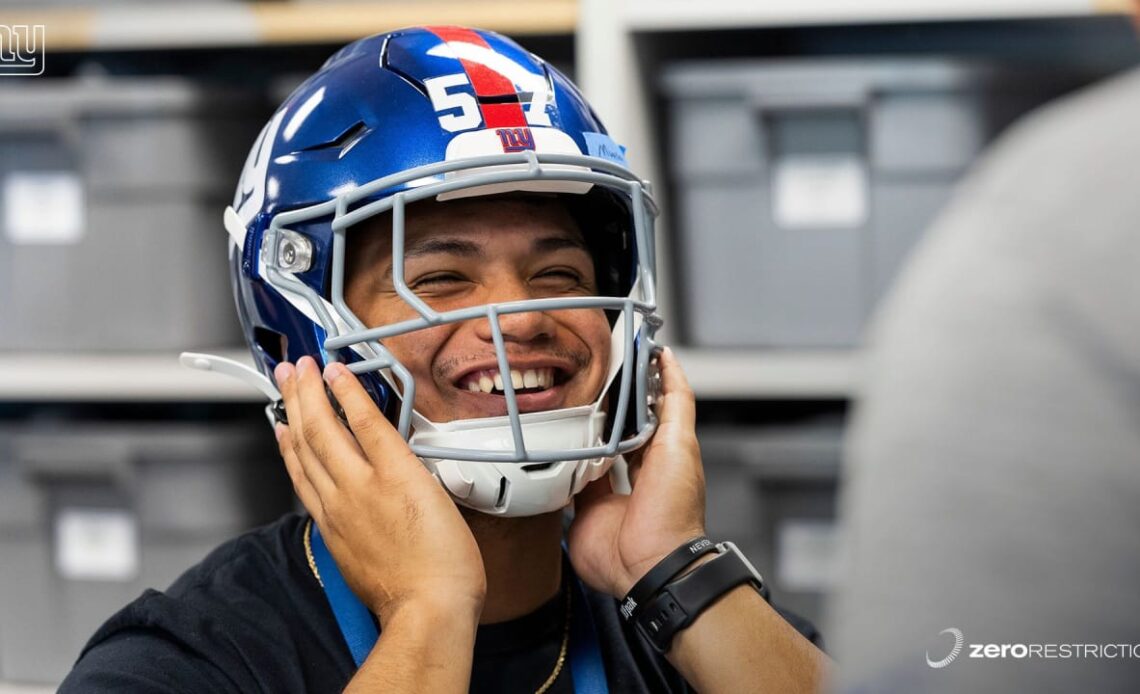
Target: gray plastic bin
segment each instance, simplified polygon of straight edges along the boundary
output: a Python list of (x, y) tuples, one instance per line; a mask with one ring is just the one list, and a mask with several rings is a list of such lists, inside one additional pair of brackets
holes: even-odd
[(251, 430), (202, 425), (73, 425), (41, 430), (0, 429), (0, 567), (0, 681), (58, 682), (67, 674), (84, 643), (104, 620), (149, 587), (161, 590), (220, 543), (246, 529), (271, 520), (292, 508), (291, 489), (268, 432), (258, 428)]
[(0, 350), (167, 350), (239, 344), (241, 339), (229, 286), (226, 235), (220, 220), (222, 211), (231, 198), (245, 155), (264, 116), (251, 94), (205, 87), (177, 78), (129, 79), (45, 80), (0, 87)]
[(690, 345), (715, 347), (830, 348), (856, 345), (866, 318), (925, 227), (950, 196), (955, 182), (991, 137), (1013, 117), (1046, 98), (1043, 87), (1008, 71), (947, 61), (748, 60), (681, 63), (669, 67), (661, 77), (670, 112), (670, 173), (676, 194), (679, 290), (683, 337)]
[(822, 628), (826, 597), (838, 579), (840, 550), (836, 522), (836, 492), (842, 445), (842, 422), (827, 418), (800, 424), (746, 428), (704, 427), (698, 432), (705, 466), (708, 498), (707, 523), (710, 536), (732, 540), (745, 552), (769, 585), (776, 603), (812, 620)]

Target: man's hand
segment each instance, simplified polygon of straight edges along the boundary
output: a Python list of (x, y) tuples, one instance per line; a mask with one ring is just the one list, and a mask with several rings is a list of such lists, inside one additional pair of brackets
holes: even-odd
[(384, 629), (405, 606), (438, 614), (442, 609), (464, 619), (479, 616), (486, 590), (486, 578), (479, 548), (453, 502), (382, 414), (352, 373), (339, 362), (326, 367), (324, 377), (344, 411), (351, 433), (337, 418), (326, 395), (324, 383), (313, 358), (302, 357), (295, 368), (284, 362), (274, 373), (286, 407), (289, 424), (275, 426), (280, 450), (297, 494), (315, 520), (348, 585), (379, 618)]
[[(612, 493), (607, 477), (595, 481), (575, 498), (576, 517), (570, 529), (569, 548), (574, 568), (587, 583), (620, 599), (663, 557), (693, 537), (704, 535), (705, 484), (696, 434), (694, 397), (673, 353), (667, 347), (660, 356), (664, 393), (659, 408), (660, 425), (639, 459), (631, 460), (630, 474), (633, 491), (628, 497)], [(692, 687), (703, 692), (817, 692), (829, 664), (826, 657), (782, 618), (751, 586), (738, 586), (703, 612), (690, 626), (677, 634), (666, 657)]]
[(631, 457), (629, 470), (633, 492), (628, 496), (613, 493), (607, 476), (593, 482), (575, 497), (575, 518), (569, 532), (569, 552), (575, 571), (592, 587), (620, 598), (661, 559), (683, 543), (705, 533), (705, 482), (695, 430), (695, 403), (694, 396), (674, 354), (667, 347), (659, 357), (664, 392), (658, 408), (659, 424), (653, 437), (644, 449)]

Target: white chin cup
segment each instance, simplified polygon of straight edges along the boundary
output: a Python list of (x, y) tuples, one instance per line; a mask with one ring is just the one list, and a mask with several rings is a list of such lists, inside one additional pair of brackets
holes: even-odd
[[(587, 484), (603, 475), (612, 463), (612, 459), (601, 457), (548, 463), (532, 462), (489, 462), (433, 458), (422, 458), (425, 465), (459, 504), (485, 513), (507, 517), (531, 516), (561, 509)], [(574, 408), (519, 414), (525, 447), (530, 454), (546, 451), (590, 448), (602, 445), (601, 435), (606, 413), (588, 405)], [(513, 452), (515, 448), (509, 416), (501, 416), (436, 423), (417, 418), (415, 431), (409, 440), (409, 445), (468, 449), (491, 452)]]

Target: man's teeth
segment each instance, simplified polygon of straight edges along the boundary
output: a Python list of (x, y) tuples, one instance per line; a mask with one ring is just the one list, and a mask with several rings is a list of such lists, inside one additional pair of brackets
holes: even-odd
[[(544, 389), (554, 386), (554, 368), (539, 368), (541, 369), (514, 370), (510, 372), (512, 386), (515, 390), (538, 388)], [(477, 392), (490, 393), (495, 391), (504, 392), (504, 381), (502, 375), (497, 371), (484, 371), (466, 378), (466, 387), (471, 392)]]

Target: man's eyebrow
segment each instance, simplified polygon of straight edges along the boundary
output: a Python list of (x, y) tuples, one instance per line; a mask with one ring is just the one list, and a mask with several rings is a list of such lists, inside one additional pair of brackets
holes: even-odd
[[(405, 262), (409, 259), (421, 256), (436, 254), (446, 254), (477, 258), (482, 258), (484, 255), (482, 249), (476, 244), (467, 240), (452, 238), (435, 238), (429, 237), (414, 241), (404, 248), (404, 258)], [(390, 277), (392, 272), (392, 265), (388, 265), (384, 273), (384, 278)]]
[(547, 253), (565, 249), (580, 249), (590, 255), (590, 249), (582, 238), (577, 235), (572, 236), (558, 236), (544, 237), (536, 239), (532, 243), (532, 251), (535, 253)]
[(433, 238), (429, 237), (413, 241), (406, 245), (404, 251), (404, 259), (433, 254), (447, 254), (476, 257), (480, 257), (484, 254), (482, 248), (475, 243), (467, 240), (454, 238)]

